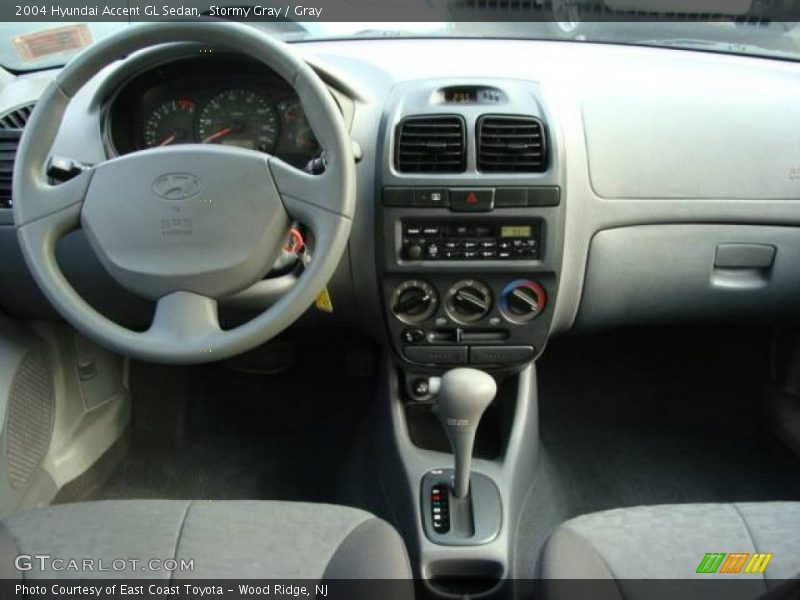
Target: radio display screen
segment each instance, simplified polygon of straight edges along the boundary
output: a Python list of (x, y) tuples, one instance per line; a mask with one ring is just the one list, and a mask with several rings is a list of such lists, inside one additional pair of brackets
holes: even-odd
[(528, 238), (532, 237), (532, 227), (529, 225), (506, 225), (501, 227), (500, 234), (502, 238)]

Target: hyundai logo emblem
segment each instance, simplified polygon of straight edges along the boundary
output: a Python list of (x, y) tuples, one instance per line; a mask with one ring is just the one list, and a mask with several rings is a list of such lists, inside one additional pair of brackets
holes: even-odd
[(200, 180), (193, 175), (186, 173), (169, 173), (160, 176), (153, 181), (152, 186), (153, 193), (163, 199), (171, 201), (179, 201), (188, 199), (196, 195), (200, 192), (201, 184)]

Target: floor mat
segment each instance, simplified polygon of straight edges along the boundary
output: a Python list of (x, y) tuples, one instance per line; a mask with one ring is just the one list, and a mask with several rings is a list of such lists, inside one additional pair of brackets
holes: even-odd
[(724, 328), (686, 329), (644, 330), (563, 339), (552, 343), (538, 367), (542, 446), (543, 450), (534, 486), (521, 523), (517, 565), (522, 576), (531, 577), (536, 554), (553, 526), (572, 516), (605, 509), (643, 504), (780, 500), (800, 500), (800, 462), (768, 432), (761, 420), (760, 397), (769, 369), (769, 338), (762, 331)]
[(273, 499), (336, 502), (340, 474), (364, 414), (372, 400), (374, 377), (348, 375), (342, 345), (321, 345), (301, 348), (295, 369), (276, 375), (257, 375), (233, 371), (219, 364), (185, 369), (136, 363), (132, 372), (133, 426), (129, 451), (115, 472), (92, 495), (92, 499), (163, 498), (227, 499)]

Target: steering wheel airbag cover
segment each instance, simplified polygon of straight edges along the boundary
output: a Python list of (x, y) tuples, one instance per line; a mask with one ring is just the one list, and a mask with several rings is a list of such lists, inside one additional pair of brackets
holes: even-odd
[(82, 211), (82, 225), (95, 252), (111, 275), (125, 287), (145, 297), (158, 298), (177, 291), (188, 291), (212, 297), (221, 297), (243, 289), (261, 278), (275, 261), (290, 223), (268, 168), (267, 160), (254, 153), (220, 146), (196, 146), (186, 149), (166, 148), (128, 155), (100, 165), (92, 178)]

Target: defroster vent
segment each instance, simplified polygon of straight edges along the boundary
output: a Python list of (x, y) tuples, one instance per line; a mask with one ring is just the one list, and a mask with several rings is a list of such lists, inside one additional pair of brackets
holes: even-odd
[(516, 172), (537, 173), (547, 170), (547, 159), (545, 131), (541, 121), (535, 117), (503, 116), (488, 115), (480, 118), (477, 125), (478, 169), (484, 172)]
[(460, 173), (466, 169), (466, 146), (464, 121), (460, 116), (445, 115), (443, 116), (426, 116), (406, 118), (398, 125), (395, 163), (398, 171), (409, 173)]

